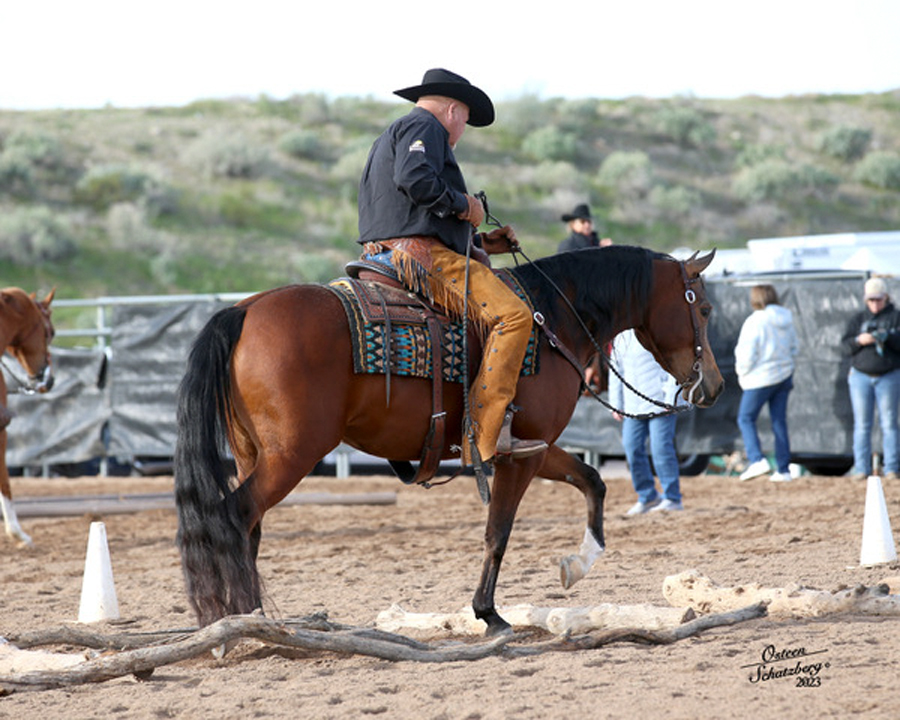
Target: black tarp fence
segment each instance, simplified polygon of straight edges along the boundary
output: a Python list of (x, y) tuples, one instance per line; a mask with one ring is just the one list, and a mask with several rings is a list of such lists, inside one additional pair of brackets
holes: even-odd
[[(106, 347), (84, 350), (53, 348), (56, 385), (45, 395), (15, 394), (16, 384), (5, 365), (18, 369), (8, 357), (3, 369), (11, 392), (9, 406), (16, 416), (9, 427), (8, 466), (27, 467), (82, 463), (105, 457), (129, 464), (136, 458), (172, 458), (176, 441), (175, 397), (192, 341), (211, 314), (233, 302), (217, 296), (186, 297), (182, 302), (114, 303)], [(750, 313), (749, 288), (760, 281), (773, 284), (783, 304), (793, 311), (801, 346), (789, 406), (789, 431), (795, 456), (844, 457), (852, 455), (852, 418), (846, 381), (848, 360), (840, 351), (840, 338), (849, 317), (861, 308), (864, 273), (818, 272), (707, 279), (707, 290), (715, 307), (709, 329), (710, 341), (727, 386), (716, 406), (680, 414), (677, 439), (680, 454), (721, 454), (743, 449), (736, 421), (740, 391), (734, 371), (733, 351), (742, 323)], [(609, 410), (591, 398), (583, 398), (558, 444), (602, 456), (622, 456), (621, 433)], [(764, 451), (770, 452), (774, 446), (766, 410), (758, 422)], [(880, 436), (876, 430), (875, 445), (880, 448)]]
[(136, 307), (117, 306), (113, 314), (109, 390), (111, 412), (109, 419), (109, 455), (122, 459), (138, 456), (172, 457), (176, 440), (175, 409), (177, 388), (184, 374), (187, 356), (194, 338), (209, 318), (225, 304), (212, 301), (195, 303), (166, 306), (145, 305)]
[(231, 303), (200, 295), (197, 300), (158, 303), (112, 304), (107, 346), (90, 349), (52, 348), (55, 383), (51, 392), (41, 395), (16, 392), (19, 385), (14, 376), (22, 371), (8, 356), (3, 369), (10, 390), (9, 407), (15, 417), (8, 429), (7, 465), (12, 468), (78, 464), (108, 457), (128, 466), (137, 458), (172, 458), (176, 438), (175, 398), (193, 339), (213, 313)]
[[(750, 286), (762, 283), (774, 285), (782, 304), (793, 312), (799, 342), (799, 354), (788, 409), (788, 424), (793, 456), (800, 461), (806, 458), (846, 458), (852, 456), (852, 414), (847, 386), (849, 358), (841, 352), (840, 341), (848, 319), (862, 308), (862, 289), (867, 273), (840, 271), (719, 277), (706, 280), (707, 292), (715, 308), (709, 326), (710, 343), (725, 381), (725, 391), (713, 407), (693, 410), (679, 415), (676, 437), (679, 454), (722, 454), (744, 449), (736, 420), (741, 394), (734, 368), (734, 350), (743, 322), (752, 311), (749, 301)], [(599, 455), (622, 456), (620, 424), (612, 419), (610, 411), (592, 398), (583, 398), (558, 443)], [(760, 416), (758, 427), (764, 452), (771, 453), (775, 447), (767, 409)], [(880, 448), (880, 432), (876, 429), (872, 448)]]
[(5, 359), (4, 370), (9, 391), (8, 406), (15, 416), (8, 428), (7, 465), (11, 467), (38, 466), (86, 461), (104, 455), (103, 430), (110, 413), (109, 396), (104, 387), (107, 357), (102, 351), (53, 348), (52, 354), (55, 382), (50, 394), (22, 394), (16, 378), (22, 376), (22, 371), (8, 355)]

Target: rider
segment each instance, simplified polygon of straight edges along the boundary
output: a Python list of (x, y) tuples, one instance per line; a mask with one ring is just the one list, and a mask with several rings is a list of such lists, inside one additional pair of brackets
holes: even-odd
[[(510, 408), (533, 322), (528, 308), (490, 269), (486, 255), (507, 252), (519, 247), (513, 229), (507, 226), (482, 234), (474, 233), (486, 217), (482, 202), (469, 194), (453, 151), (467, 124), (478, 128), (492, 124), (495, 110), (489, 96), (462, 77), (445, 69), (430, 69), (424, 75), (422, 84), (395, 91), (399, 96), (417, 104), (408, 114), (394, 122), (373, 144), (361, 179), (359, 190), (359, 242), (364, 245), (364, 256), (373, 257), (387, 253), (407, 288), (420, 291), (459, 318), (464, 308), (484, 339), (482, 363), (469, 393), (475, 448), (463, 442), (463, 462), (476, 465), (499, 456), (522, 458), (544, 451), (548, 445), (540, 440), (520, 440), (504, 432), (505, 439), (498, 444), (504, 422), (511, 422)], [(467, 267), (467, 245), (472, 256), (482, 260), (468, 266), (468, 304), (464, 295)]]

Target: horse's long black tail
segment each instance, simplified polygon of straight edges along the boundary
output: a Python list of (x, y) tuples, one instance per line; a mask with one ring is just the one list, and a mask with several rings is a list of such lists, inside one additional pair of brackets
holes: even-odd
[(188, 359), (186, 372), (179, 389), (177, 407), (178, 436), (174, 458), (175, 496), (179, 522), (177, 538), (188, 597), (202, 627), (226, 615), (250, 612), (261, 605), (260, 583), (248, 528), (242, 491), (233, 491), (230, 485), (230, 471), (224, 457), (227, 421), (231, 411), (229, 370), (232, 351), (241, 333), (246, 311), (243, 307), (229, 307), (215, 314), (196, 338)]

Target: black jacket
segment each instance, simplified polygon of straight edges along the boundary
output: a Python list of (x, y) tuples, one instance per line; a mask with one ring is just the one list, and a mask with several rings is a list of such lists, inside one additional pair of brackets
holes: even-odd
[[(900, 368), (900, 311), (889, 301), (876, 315), (865, 309), (853, 316), (847, 325), (842, 341), (843, 346), (851, 354), (851, 364), (853, 368), (869, 375), (882, 375), (893, 370)], [(879, 341), (872, 345), (862, 346), (857, 343), (856, 337), (863, 332), (871, 332)]]
[(459, 219), (456, 215), (468, 209), (465, 181), (449, 143), (449, 133), (429, 111), (417, 107), (405, 116), (395, 121), (375, 142), (370, 152), (359, 186), (359, 243), (420, 235), (438, 238), (451, 249), (464, 254), (473, 229), (470, 223)]
[(585, 248), (594, 247), (599, 247), (599, 239), (596, 233), (592, 232), (590, 237), (580, 233), (572, 232), (567, 238), (560, 242), (557, 251), (558, 253)]

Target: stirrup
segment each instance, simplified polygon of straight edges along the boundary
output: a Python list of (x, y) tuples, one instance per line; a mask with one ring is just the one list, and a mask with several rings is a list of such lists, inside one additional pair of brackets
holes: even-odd
[(513, 439), (511, 431), (511, 426), (514, 414), (518, 408), (510, 404), (506, 410), (496, 446), (496, 453), (499, 455), (507, 455), (511, 454), (513, 443)]
[(523, 459), (541, 453), (549, 447), (543, 440), (521, 439), (515, 438), (511, 432), (511, 426), (514, 414), (519, 408), (511, 404), (506, 411), (496, 447), (496, 454), (499, 459)]

